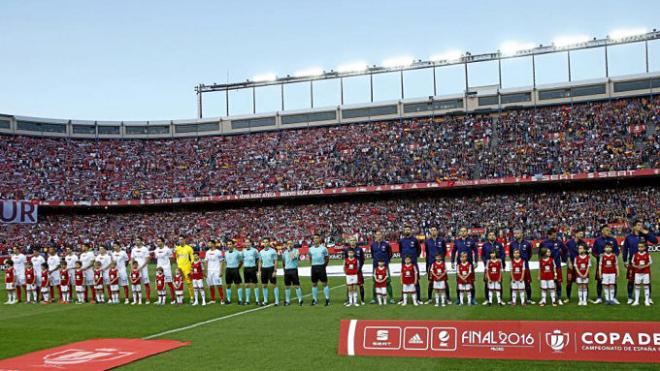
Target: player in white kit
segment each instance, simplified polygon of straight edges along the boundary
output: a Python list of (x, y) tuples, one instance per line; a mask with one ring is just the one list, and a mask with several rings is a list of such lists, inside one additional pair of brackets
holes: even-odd
[(156, 259), (157, 263), (157, 268), (162, 268), (163, 270), (165, 283), (168, 285), (170, 293), (171, 300), (171, 304), (176, 304), (176, 299), (174, 290), (172, 270), (171, 269), (171, 260), (173, 256), (173, 250), (164, 244), (164, 239), (159, 237), (156, 243), (157, 245), (154, 251), (154, 255)]
[(148, 265), (150, 257), (149, 249), (142, 243), (141, 239), (137, 238), (134, 245), (131, 251), (131, 260), (130, 264), (132, 267), (133, 262), (137, 262), (138, 266), (138, 270), (140, 273), (140, 279), (145, 288), (146, 293), (146, 297), (145, 304), (150, 304), (150, 296), (151, 292), (150, 285), (150, 281), (148, 271)]
[(206, 252), (205, 259), (207, 266), (207, 283), (212, 298), (208, 304), (215, 304), (215, 292), (216, 286), (218, 291), (219, 299), (220, 304), (224, 304), (224, 296), (222, 278), (222, 267), (224, 260), (224, 256), (221, 250), (217, 249), (217, 243), (212, 239), (208, 244), (210, 249)]
[(82, 247), (82, 252), (80, 256), (81, 268), (84, 273), (84, 287), (85, 285), (84, 295), (86, 302), (88, 299), (88, 289), (91, 289), (92, 294), (92, 298), (90, 302), (94, 302), (96, 297), (94, 285), (94, 272), (93, 265), (95, 260), (95, 256), (94, 252), (90, 248), (89, 244), (85, 243)]
[(119, 286), (123, 287), (124, 291), (125, 299), (124, 303), (129, 304), (128, 276), (127, 271), (127, 264), (129, 260), (128, 256), (125, 251), (121, 249), (121, 247), (116, 241), (113, 245), (113, 250), (111, 254), (112, 258), (112, 261), (116, 263), (116, 267), (118, 271), (119, 279)]
[[(30, 258), (30, 262), (32, 263), (35, 275), (35, 284), (37, 288), (41, 287), (41, 274), (42, 266), (45, 262), (44, 258), (36, 247), (32, 251), (32, 255)], [(37, 299), (34, 301), (38, 301), (39, 290), (37, 289)]]
[(12, 256), (11, 254), (11, 259), (13, 263), (14, 272), (15, 276), (16, 302), (21, 302), (21, 291), (25, 284), (25, 265), (27, 262), (27, 257), (21, 252), (19, 247), (14, 247)]
[(49, 291), (51, 300), (55, 299), (54, 298), (54, 289), (56, 286), (58, 293), (58, 302), (62, 302), (62, 294), (60, 286), (60, 275), (59, 271), (61, 259), (57, 254), (55, 247), (49, 247), (49, 254), (47, 258), (48, 272), (49, 276), (50, 286)]
[(68, 273), (70, 285), (74, 288), (70, 288), (71, 293), (75, 292), (75, 278), (76, 262), (80, 260), (77, 255), (73, 251), (71, 247), (67, 247), (65, 251), (66, 251), (66, 255), (65, 255), (64, 259), (66, 263), (66, 268)]
[[(105, 247), (101, 246), (99, 249), (99, 254), (95, 257), (95, 262), (99, 262), (101, 265), (102, 274), (103, 278), (103, 287), (104, 291), (107, 287), (108, 294), (108, 298), (112, 297), (110, 286), (109, 270), (112, 262), (112, 258)], [(105, 298), (105, 294), (101, 297)], [(97, 288), (98, 291), (98, 285)]]

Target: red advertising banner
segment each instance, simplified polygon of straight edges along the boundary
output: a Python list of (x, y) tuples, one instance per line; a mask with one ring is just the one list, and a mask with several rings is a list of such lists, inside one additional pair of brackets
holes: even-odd
[(171, 340), (114, 339), (94, 339), (70, 344), (58, 347), (30, 353), (20, 356), (3, 360), (0, 360), (0, 370), (14, 370), (18, 371), (51, 369), (56, 370), (81, 370), (90, 371), (111, 369), (153, 355), (178, 348), (190, 343)]
[(660, 322), (608, 322), (574, 321), (430, 321), (342, 320), (338, 354), (349, 356), (388, 356), (411, 357), (466, 358), (499, 359), (619, 362), (660, 363)]
[(603, 179), (621, 179), (654, 176), (660, 175), (660, 169), (647, 169), (611, 171), (588, 173), (528, 176), (522, 177), (507, 177), (488, 179), (426, 182), (422, 183), (390, 184), (384, 185), (330, 188), (295, 191), (256, 193), (160, 199), (112, 200), (94, 201), (90, 200), (78, 201), (47, 201), (35, 200), (40, 206), (57, 207), (85, 206), (90, 207), (123, 206), (133, 206), (179, 204), (228, 202), (244, 200), (277, 199), (303, 197), (361, 194), (372, 194), (407, 191), (442, 189), (454, 189), (489, 186), (499, 186), (519, 184), (549, 183), (560, 182), (585, 181)]

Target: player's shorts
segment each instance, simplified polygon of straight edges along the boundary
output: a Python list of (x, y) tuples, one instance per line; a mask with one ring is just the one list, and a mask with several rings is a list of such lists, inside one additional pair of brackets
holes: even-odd
[(113, 285), (111, 285), (110, 288), (111, 292), (115, 292), (119, 291), (119, 285), (115, 284)]
[(119, 285), (123, 287), (128, 286), (129, 282), (128, 280), (128, 276), (126, 271), (118, 271), (118, 273)]
[(164, 290), (157, 290), (157, 295), (160, 296), (166, 296), (166, 291)]
[(49, 274), (49, 279), (51, 287), (52, 286), (59, 286), (60, 284), (60, 274), (58, 270), (57, 270), (54, 272)]
[(49, 288), (47, 287), (41, 287), (41, 289), (40, 289), (42, 293), (42, 294), (46, 294), (50, 292)]
[(241, 284), (242, 282), (239, 270), (238, 268), (227, 268), (225, 273), (226, 277), (226, 283), (227, 285), (236, 284)]
[(404, 294), (409, 293), (416, 293), (416, 289), (414, 284), (404, 284), (402, 288), (402, 291)]
[(383, 296), (387, 295), (387, 287), (376, 287), (375, 290), (377, 295), (379, 295)]
[(170, 283), (173, 282), (173, 275), (172, 273), (171, 266), (167, 265), (163, 266), (157, 266), (157, 268), (162, 268), (166, 283)]
[(499, 291), (501, 290), (501, 286), (500, 282), (489, 282), (488, 285), (487, 284), (489, 290)]
[(141, 292), (142, 289), (140, 284), (131, 284), (131, 288), (132, 292)]
[(349, 285), (357, 285), (358, 281), (358, 277), (356, 273), (355, 275), (346, 275), (346, 284)]
[(94, 286), (95, 290), (104, 290), (104, 286), (102, 285), (96, 285)]
[(183, 290), (175, 290), (175, 295), (180, 296), (184, 295), (183, 294)]
[(15, 283), (17, 286), (21, 286), (25, 285), (25, 275), (23, 274), (17, 273), (15, 276)]
[(555, 289), (555, 281), (553, 280), (542, 280), (541, 279), (540, 284), (541, 289)]
[(262, 267), (261, 271), (261, 275), (260, 280), (261, 278), (261, 284), (266, 284), (270, 282), (272, 284), (276, 284), (276, 277), (274, 274), (274, 267), (264, 268)]
[(245, 267), (243, 272), (244, 276), (244, 280), (246, 284), (256, 284), (258, 283), (257, 272), (257, 268), (255, 267)]
[(34, 291), (36, 289), (36, 285), (34, 284), (26, 284), (25, 286), (27, 291)]
[(41, 272), (36, 272), (35, 270), (35, 284), (37, 288), (41, 286), (42, 279), (41, 276)]
[(472, 284), (468, 283), (459, 283), (458, 286), (458, 291), (471, 291), (472, 289)]
[(204, 287), (203, 280), (201, 279), (194, 279), (193, 278), (192, 283), (193, 288), (199, 289), (203, 289)]
[(80, 285), (82, 286), (75, 286), (75, 288), (76, 292), (81, 293), (83, 293), (85, 290), (84, 286)]
[(69, 285), (62, 285), (60, 286), (60, 290), (62, 293), (66, 293), (69, 292)]
[(5, 288), (6, 286), (6, 290), (14, 290), (16, 287), (15, 283), (11, 282), (13, 283), (6, 283)]
[(285, 286), (289, 286), (293, 285), (296, 286), (300, 286), (300, 282), (298, 273), (298, 269), (294, 268), (292, 269), (285, 269), (284, 272), (284, 276)]
[(93, 286), (94, 284), (94, 274), (93, 270), (89, 269), (88, 269), (84, 271), (84, 277), (85, 285), (88, 286)]
[(433, 289), (440, 290), (445, 290), (446, 286), (446, 281), (442, 280), (438, 281), (433, 281)]
[(206, 278), (208, 287), (209, 286), (217, 286), (222, 285), (222, 277), (221, 277), (219, 272), (215, 271), (211, 271), (207, 273), (207, 278)]
[(616, 283), (616, 274), (610, 273), (608, 274), (602, 274), (602, 284), (605, 285), (612, 285)]
[(524, 290), (525, 288), (525, 284), (524, 280), (517, 281), (513, 280), (512, 282), (511, 280), (511, 289), (514, 290)]
[(589, 282), (589, 278), (587, 277), (577, 277), (576, 276), (575, 281), (578, 285), (582, 285), (590, 283)]
[(149, 277), (148, 267), (146, 266), (140, 270), (140, 279), (142, 284), (150, 284)]
[(648, 273), (635, 273), (634, 282), (635, 285), (646, 285), (650, 284), (650, 274)]
[(328, 280), (325, 265), (312, 265), (311, 268), (311, 277), (312, 283), (316, 283), (319, 281), (324, 282), (322, 283), (327, 283)]

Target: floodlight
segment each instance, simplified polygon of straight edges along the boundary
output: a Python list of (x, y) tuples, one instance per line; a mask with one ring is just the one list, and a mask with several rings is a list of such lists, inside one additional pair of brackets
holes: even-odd
[(582, 43), (589, 41), (589, 36), (583, 35), (575, 35), (571, 36), (561, 36), (554, 39), (553, 43), (555, 47), (562, 48)]
[(457, 50), (451, 50), (446, 52), (439, 54), (431, 56), (430, 59), (432, 61), (452, 61), (457, 60), (461, 58), (463, 53), (461, 51)]
[(274, 73), (264, 73), (266, 74), (262, 74), (253, 76), (252, 81), (257, 82), (264, 82), (273, 81), (277, 79), (277, 75)]
[(387, 59), (383, 61), (382, 65), (387, 68), (406, 67), (410, 66), (414, 63), (414, 59), (411, 57), (403, 56), (405, 57), (399, 57)]
[(631, 29), (618, 29), (613, 31), (609, 33), (609, 38), (617, 41), (640, 35), (646, 34), (648, 31), (644, 28), (635, 28)]
[(500, 47), (500, 51), (502, 55), (507, 56), (511, 56), (516, 54), (521, 51), (526, 50), (533, 49), (536, 45), (533, 43), (511, 41), (502, 43)]
[(341, 73), (356, 72), (362, 72), (368, 69), (368, 63), (364, 62), (350, 62), (352, 63), (343, 64), (338, 66), (336, 70)]
[(295, 78), (296, 77), (310, 77), (323, 75), (324, 71), (323, 68), (319, 67), (313, 67), (307, 69), (298, 71), (294, 73)]

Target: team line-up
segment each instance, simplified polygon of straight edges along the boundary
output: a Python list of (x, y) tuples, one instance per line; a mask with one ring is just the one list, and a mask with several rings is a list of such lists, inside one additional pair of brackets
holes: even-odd
[[(297, 304), (304, 305), (298, 270), (301, 255), (292, 241), (287, 241), (281, 252), (274, 248), (268, 238), (264, 238), (258, 250), (249, 240), (241, 251), (231, 239), (225, 242), (224, 251), (220, 242), (209, 241), (204, 259), (180, 236), (173, 252), (159, 237), (153, 252), (157, 264), (155, 282), (159, 305), (165, 305), (168, 288), (172, 304), (184, 304), (184, 283), (187, 283), (192, 306), (216, 303), (216, 291), (221, 304), (231, 304), (232, 290), (236, 286), (238, 305), (250, 305), (252, 291), (256, 305), (269, 305), (269, 290), (273, 292), (275, 306), (281, 304), (277, 276), (278, 261), (282, 260), (285, 285), (285, 305), (291, 305), (291, 288), (295, 290)], [(122, 289), (125, 304), (139, 305), (143, 303), (143, 287), (146, 295), (144, 304), (150, 304), (151, 288), (148, 266), (151, 260), (151, 251), (139, 238), (132, 247), (130, 258), (118, 243), (114, 243), (110, 252), (100, 246), (98, 255), (85, 243), (78, 256), (69, 246), (63, 260), (52, 246), (46, 259), (35, 248), (28, 259), (17, 246), (5, 264), (5, 277), (8, 300), (5, 304), (15, 304), (21, 301), (22, 289), (26, 292), (26, 303), (52, 303), (57, 289), (60, 303), (119, 303)], [(578, 229), (567, 243), (557, 238), (556, 229), (549, 229), (547, 237), (539, 246), (539, 270), (537, 275), (541, 292), (540, 306), (546, 305), (549, 294), (552, 306), (562, 305), (569, 300), (574, 282), (578, 288), (578, 305), (587, 306), (589, 279), (593, 269), (597, 283), (597, 299), (592, 302), (608, 304), (619, 304), (616, 296), (617, 278), (620, 274), (618, 259), (620, 249), (608, 226), (604, 226), (590, 249), (583, 239), (583, 232)], [(456, 305), (476, 305), (475, 264), (478, 258), (476, 242), (468, 237), (467, 229), (462, 227), (451, 251), (451, 261), (446, 264), (447, 243), (433, 226), (425, 242), (428, 284), (427, 303), (442, 307), (451, 303), (447, 272), (453, 268), (456, 273)], [(506, 305), (502, 295), (503, 279), (510, 279), (510, 304), (536, 304), (531, 299), (532, 277), (529, 262), (532, 256), (532, 244), (524, 239), (520, 230), (515, 230), (508, 265), (503, 245), (496, 240), (494, 231), (489, 233), (483, 247), (485, 305)], [(623, 257), (628, 283), (628, 303), (637, 307), (643, 289), (645, 306), (651, 305), (650, 268), (652, 260), (647, 250), (647, 243), (658, 243), (655, 234), (644, 228), (642, 221), (634, 221), (632, 232), (624, 241)], [(400, 281), (402, 288), (401, 305), (422, 304), (420, 292), (420, 272), (416, 259), (421, 255), (421, 243), (406, 225), (399, 243), (402, 259)], [(389, 267), (393, 255), (391, 247), (382, 237), (382, 232), (376, 231), (370, 246), (373, 262), (373, 304), (395, 303)], [(365, 260), (365, 251), (353, 239), (345, 250), (343, 270), (348, 290), (346, 306), (364, 305), (364, 277), (362, 270)], [(326, 307), (331, 302), (326, 270), (330, 254), (317, 233), (307, 253), (311, 262), (312, 305), (318, 305), (319, 283), (322, 287)], [(562, 300), (562, 262), (567, 263), (567, 300)], [(172, 256), (176, 257), (177, 268), (173, 275), (171, 265)], [(206, 300), (206, 285), (209, 289), (210, 301)]]

